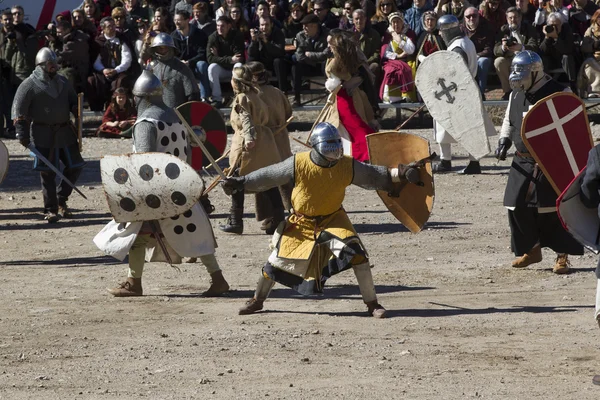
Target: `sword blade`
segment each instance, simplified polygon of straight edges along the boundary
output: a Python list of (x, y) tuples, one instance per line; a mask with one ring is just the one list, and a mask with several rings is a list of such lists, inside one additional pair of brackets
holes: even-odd
[(67, 178), (47, 159), (35, 148), (33, 144), (30, 143), (27, 147), (30, 151), (59, 177), (70, 186), (79, 194), (85, 199), (87, 200), (87, 197)]

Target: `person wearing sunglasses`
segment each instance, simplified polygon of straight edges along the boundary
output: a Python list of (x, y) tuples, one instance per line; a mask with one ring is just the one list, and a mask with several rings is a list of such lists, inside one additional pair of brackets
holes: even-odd
[(489, 70), (492, 65), (494, 57), (493, 53), (494, 41), (494, 34), (485, 22), (480, 23), (481, 18), (476, 7), (469, 7), (465, 10), (463, 24), (467, 36), (474, 43), (477, 53), (477, 79), (480, 90), (485, 101), (485, 92), (487, 85), (487, 81)]
[(389, 22), (388, 19), (390, 15), (397, 12), (397, 8), (394, 0), (378, 0), (375, 15), (371, 19), (371, 24), (374, 29), (378, 32), (381, 37), (384, 37), (389, 26)]
[(313, 8), (313, 13), (318, 17), (321, 24), (324, 28), (329, 29), (333, 29), (339, 27), (339, 20), (330, 10), (331, 6), (328, 0), (315, 0)]
[(35, 33), (35, 28), (31, 25), (24, 22), (25, 14), (23, 7), (19, 5), (16, 5), (11, 8), (11, 12), (13, 19), (13, 24), (15, 27), (15, 31), (22, 34), (25, 41), (31, 35)]
[(361, 9), (360, 3), (356, 0), (347, 0), (344, 4), (341, 16), (339, 22), (339, 29), (351, 31), (355, 28), (352, 20), (352, 13), (357, 9)]

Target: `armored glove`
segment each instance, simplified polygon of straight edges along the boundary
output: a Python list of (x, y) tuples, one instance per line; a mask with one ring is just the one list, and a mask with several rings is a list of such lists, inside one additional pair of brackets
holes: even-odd
[(28, 121), (24, 120), (19, 120), (14, 123), (16, 124), (15, 125), (16, 137), (19, 141), (24, 147), (28, 147), (30, 143), (30, 135), (29, 128), (30, 126)]
[(222, 187), (226, 195), (230, 195), (244, 190), (245, 177), (228, 177), (222, 182)]
[(498, 148), (495, 150), (495, 154), (497, 159), (502, 161), (506, 159), (507, 152), (510, 148), (512, 146), (512, 142), (510, 138), (506, 137), (501, 137), (498, 142)]
[(415, 163), (411, 163), (407, 165), (401, 164), (398, 165), (398, 173), (400, 177), (406, 179), (410, 183), (418, 185), (421, 183), (419, 170), (417, 168)]

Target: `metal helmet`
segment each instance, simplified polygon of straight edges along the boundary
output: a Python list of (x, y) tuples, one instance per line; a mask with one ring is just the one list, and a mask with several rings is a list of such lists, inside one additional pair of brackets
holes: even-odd
[(35, 59), (35, 65), (37, 66), (41, 64), (45, 64), (46, 62), (51, 61), (55, 63), (57, 63), (57, 56), (54, 51), (47, 47), (42, 47), (37, 53)]
[(314, 149), (329, 161), (335, 161), (341, 159), (343, 155), (343, 146), (341, 137), (336, 127), (327, 122), (321, 122), (316, 125), (310, 138), (310, 143), (313, 149)]
[(176, 49), (173, 38), (168, 34), (163, 32), (162, 32), (160, 33), (159, 33), (154, 37), (152, 41), (151, 48), (162, 46), (170, 47)]
[(455, 39), (465, 36), (465, 35), (461, 28), (460, 23), (457, 17), (453, 15), (447, 14), (449, 15), (444, 15), (438, 19), (437, 23), (440, 34), (447, 46)]
[(530, 50), (526, 50), (517, 53), (514, 57), (511, 64), (509, 79), (511, 88), (517, 91), (522, 90), (527, 91), (540, 79), (544, 76), (543, 69), (543, 63), (541, 58), (537, 53)]
[(152, 71), (148, 70), (144, 70), (140, 76), (136, 81), (133, 88), (132, 92), (135, 96), (145, 98), (147, 97), (160, 96), (162, 97), (163, 88), (162, 84), (158, 78), (154, 75)]

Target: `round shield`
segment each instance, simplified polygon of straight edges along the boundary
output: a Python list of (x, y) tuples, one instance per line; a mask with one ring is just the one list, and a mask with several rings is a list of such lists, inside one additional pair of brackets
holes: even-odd
[[(218, 158), (224, 153), (227, 143), (227, 132), (225, 122), (221, 113), (216, 109), (206, 103), (198, 101), (192, 101), (180, 105), (177, 109), (186, 120), (192, 129), (194, 130), (214, 159)], [(201, 149), (191, 140), (192, 150), (191, 165), (197, 171), (210, 164), (208, 158), (203, 154)]]
[(9, 155), (8, 151), (6, 147), (2, 141), (0, 141), (0, 185), (6, 176), (8, 171), (9, 161)]

